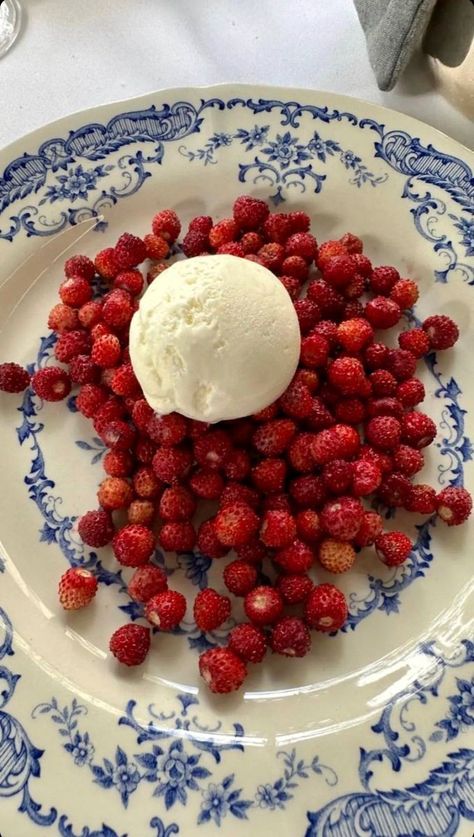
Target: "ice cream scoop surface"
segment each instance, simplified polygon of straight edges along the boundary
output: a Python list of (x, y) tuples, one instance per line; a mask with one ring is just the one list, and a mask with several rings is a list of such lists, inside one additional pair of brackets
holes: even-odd
[(229, 255), (197, 256), (176, 262), (156, 278), (146, 291), (132, 320), (130, 332), (130, 356), (133, 367), (148, 402), (157, 413), (166, 414), (175, 411), (191, 418), (212, 423), (249, 415), (269, 405), (284, 392), (296, 371), (300, 350), (300, 330), (293, 304), (285, 288), (271, 272), (257, 263)]

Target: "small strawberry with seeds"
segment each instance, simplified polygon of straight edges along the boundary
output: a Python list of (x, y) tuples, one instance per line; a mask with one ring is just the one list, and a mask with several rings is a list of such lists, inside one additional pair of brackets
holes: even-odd
[(187, 448), (181, 447), (162, 447), (157, 450), (153, 457), (152, 463), (152, 467), (158, 479), (165, 483), (169, 484), (173, 483), (176, 479), (182, 479), (186, 474), (192, 463), (192, 457), (191, 453)]
[(58, 367), (50, 366), (39, 370), (31, 377), (31, 385), (36, 394), (45, 401), (54, 402), (62, 400), (69, 395), (71, 388), (71, 382), (69, 376), (66, 371)]
[(120, 342), (117, 336), (112, 334), (105, 334), (94, 341), (92, 346), (91, 355), (92, 361), (97, 365), (104, 368), (110, 368), (116, 366), (120, 360), (121, 352)]
[(197, 536), (197, 547), (201, 555), (213, 559), (219, 559), (225, 556), (229, 551), (227, 547), (221, 544), (216, 534), (213, 520), (207, 520), (200, 524)]
[(170, 631), (177, 627), (184, 617), (186, 610), (186, 600), (184, 596), (177, 591), (168, 589), (157, 594), (150, 599), (146, 604), (145, 613), (146, 619), (155, 627), (163, 631)]
[(354, 540), (354, 545), (360, 548), (373, 545), (377, 537), (381, 534), (383, 526), (383, 519), (379, 514), (373, 511), (365, 511), (361, 526)]
[(79, 276), (85, 279), (89, 282), (91, 282), (95, 274), (95, 267), (93, 262), (86, 255), (75, 255), (66, 260), (64, 267), (65, 276), (68, 277), (75, 276)]
[(153, 532), (145, 526), (137, 524), (135, 525), (128, 524), (119, 530), (115, 535), (112, 542), (113, 550), (118, 562), (125, 566), (136, 567), (147, 563), (154, 551), (155, 547), (155, 536)]
[(150, 630), (142, 625), (128, 623), (115, 631), (112, 636), (109, 643), (109, 649), (116, 659), (121, 663), (128, 666), (132, 666), (139, 665), (143, 663), (150, 649)]
[(169, 522), (164, 524), (160, 530), (158, 538), (160, 545), (164, 550), (169, 552), (184, 553), (192, 552), (196, 542), (197, 534), (191, 522), (187, 521), (181, 521), (177, 522)]
[(350, 541), (354, 538), (359, 529), (363, 519), (364, 509), (360, 501), (355, 498), (348, 496), (341, 496), (326, 503), (321, 512), (320, 519), (322, 528), (332, 537), (339, 540)]
[(437, 500), (437, 514), (448, 526), (459, 525), (466, 521), (470, 515), (472, 510), (472, 498), (468, 491), (463, 487), (449, 486), (441, 491), (438, 495)]
[(47, 323), (49, 328), (57, 332), (58, 334), (77, 329), (79, 325), (78, 312), (68, 305), (63, 303), (57, 303), (51, 310), (49, 314)]
[(265, 201), (250, 196), (244, 195), (236, 199), (233, 206), (233, 218), (238, 228), (242, 230), (258, 230), (266, 220), (269, 214), (269, 209)]
[(459, 330), (457, 326), (451, 318), (445, 315), (435, 315), (427, 318), (423, 323), (422, 327), (429, 337), (431, 348), (436, 351), (451, 348), (457, 341), (459, 337)]
[(338, 630), (343, 627), (347, 619), (348, 613), (347, 603), (344, 594), (338, 588), (331, 584), (320, 584), (313, 588), (306, 601), (305, 608), (305, 621), (309, 627), (324, 632), (332, 632)]
[[(181, 230), (181, 224), (177, 213), (171, 209), (164, 209), (155, 214), (152, 220), (152, 230), (154, 235), (159, 236), (171, 243), (177, 239)], [(210, 219), (212, 226), (212, 220)]]
[(166, 590), (168, 586), (166, 574), (163, 569), (152, 564), (145, 564), (136, 568), (128, 584), (127, 591), (131, 598), (135, 601), (145, 603), (149, 601), (155, 595)]
[(436, 425), (432, 419), (426, 415), (415, 411), (405, 413), (403, 417), (401, 423), (402, 441), (407, 444), (417, 449), (420, 449), (429, 445), (435, 438), (437, 431)]
[(293, 574), (299, 574), (307, 572), (314, 563), (314, 554), (312, 549), (305, 543), (295, 538), (292, 543), (276, 552), (274, 556), (274, 561), (283, 572)]
[(240, 559), (238, 559), (229, 563), (226, 567), (223, 574), (224, 583), (230, 592), (237, 596), (244, 596), (256, 586), (257, 576), (257, 572), (256, 567)]
[(237, 547), (242, 546), (250, 541), (256, 533), (259, 527), (260, 523), (259, 519), (251, 507), (241, 502), (235, 502), (220, 509), (215, 519), (214, 524), (216, 534), (219, 540), (224, 546), (231, 547)]
[(340, 357), (333, 361), (329, 367), (328, 372), (328, 382), (345, 396), (358, 395), (365, 379), (365, 372), (362, 364), (358, 359), (351, 357)]
[(11, 393), (19, 393), (24, 391), (28, 386), (30, 382), (30, 376), (27, 370), (15, 363), (4, 363), (0, 365), (0, 391)]
[(270, 457), (256, 464), (252, 469), (252, 481), (258, 490), (264, 493), (270, 493), (282, 491), (284, 485), (287, 469), (286, 462), (281, 458)]
[(99, 503), (105, 510), (112, 511), (127, 507), (133, 499), (133, 492), (129, 483), (124, 478), (107, 477), (100, 485), (97, 494)]
[(123, 233), (118, 240), (114, 248), (114, 252), (116, 263), (120, 269), (124, 270), (136, 267), (139, 264), (144, 261), (147, 256), (144, 242), (139, 238), (129, 233)]
[(406, 561), (412, 550), (413, 546), (411, 541), (404, 533), (396, 531), (382, 534), (378, 536), (375, 542), (375, 546), (377, 555), (381, 561), (390, 567), (398, 566)]
[(237, 690), (243, 683), (247, 674), (247, 670), (245, 664), (242, 659), (238, 656), (229, 648), (212, 648), (202, 654), (199, 659), (199, 669), (201, 675), (212, 692), (220, 694), (224, 694)]
[(221, 595), (211, 588), (206, 588), (197, 594), (194, 602), (193, 611), (194, 619), (197, 626), (201, 631), (206, 632), (214, 630), (222, 625), (229, 618), (231, 610), (231, 604), (230, 599), (226, 596)]
[(276, 419), (271, 421), (265, 422), (257, 428), (253, 435), (252, 440), (254, 446), (259, 452), (265, 456), (277, 456), (285, 451), (294, 435), (296, 430), (296, 424), (290, 419)]
[(146, 500), (133, 500), (127, 508), (127, 515), (128, 523), (133, 524), (141, 524), (148, 527), (152, 525), (155, 515), (155, 507), (152, 501)]
[(280, 548), (286, 546), (293, 540), (296, 535), (296, 526), (295, 521), (292, 515), (286, 511), (272, 510), (264, 514), (260, 531), (260, 537), (264, 544), (269, 547)]
[(244, 600), (244, 609), (246, 614), (250, 621), (259, 626), (268, 625), (277, 621), (281, 614), (283, 609), (283, 601), (281, 595), (277, 589), (267, 585), (262, 585), (255, 588), (247, 594)]
[(330, 572), (339, 574), (346, 572), (353, 566), (356, 555), (353, 546), (349, 543), (340, 541), (330, 538), (321, 541), (318, 554), (319, 560), (323, 568)]
[(95, 548), (101, 548), (108, 544), (112, 539), (115, 531), (110, 514), (103, 510), (93, 510), (85, 513), (78, 521), (78, 532), (83, 542)]
[(313, 544), (318, 542), (322, 535), (322, 529), (319, 514), (315, 511), (311, 509), (306, 509), (301, 511), (297, 514), (295, 519), (298, 537), (306, 543)]
[(430, 515), (435, 513), (437, 508), (437, 497), (435, 489), (426, 484), (419, 484), (411, 487), (405, 506), (407, 511)]
[(200, 468), (189, 477), (189, 484), (193, 492), (200, 498), (210, 500), (218, 500), (224, 489), (224, 481), (221, 475), (217, 472), (210, 469)]
[(310, 633), (303, 620), (297, 617), (285, 617), (275, 624), (272, 630), (270, 642), (271, 648), (273, 652), (288, 657), (303, 657), (310, 651), (311, 645), (311, 638)]
[(397, 448), (400, 443), (401, 433), (401, 426), (399, 421), (392, 416), (386, 415), (380, 415), (370, 419), (365, 428), (365, 434), (368, 442), (378, 448), (389, 451)]
[(107, 280), (112, 280), (121, 271), (117, 261), (114, 248), (110, 247), (99, 252), (96, 256), (94, 261), (95, 269), (100, 276)]
[(304, 574), (287, 574), (279, 576), (277, 583), (279, 590), (285, 603), (290, 604), (296, 604), (304, 602), (308, 597), (314, 585), (310, 577)]
[(265, 635), (263, 631), (255, 625), (248, 623), (242, 623), (235, 626), (231, 631), (229, 635), (229, 648), (239, 657), (245, 662), (258, 663), (264, 659), (267, 648), (267, 644)]
[(88, 605), (96, 595), (98, 584), (96, 577), (87, 570), (81, 567), (75, 567), (67, 570), (61, 577), (58, 590), (60, 603), (65, 610), (75, 610), (80, 609)]

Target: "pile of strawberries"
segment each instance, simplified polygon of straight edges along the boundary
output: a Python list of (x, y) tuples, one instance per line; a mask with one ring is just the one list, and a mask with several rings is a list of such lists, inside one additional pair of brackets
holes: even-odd
[[(147, 624), (164, 632), (177, 628), (188, 606), (182, 593), (169, 589), (166, 573), (152, 562), (156, 543), (167, 552), (199, 551), (217, 562), (234, 550), (236, 556), (224, 566), (223, 581), (231, 596), (242, 597), (247, 621), (231, 629), (226, 647), (212, 648), (201, 655), (198, 668), (213, 692), (229, 692), (242, 686), (249, 663), (261, 662), (269, 649), (285, 656), (302, 657), (311, 649), (311, 630), (334, 632), (345, 624), (348, 610), (344, 595), (334, 584), (315, 584), (308, 573), (319, 566), (336, 575), (351, 570), (361, 548), (373, 546), (383, 564), (394, 568), (408, 559), (413, 544), (402, 531), (383, 532), (383, 519), (373, 508), (379, 504), (428, 515), (436, 514), (450, 526), (466, 521), (472, 506), (471, 496), (461, 487), (435, 488), (411, 482), (424, 465), (424, 451), (438, 432), (432, 419), (418, 409), (426, 394), (415, 370), (423, 355), (455, 345), (459, 329), (449, 317), (437, 314), (398, 335), (398, 348), (389, 348), (376, 333), (396, 327), (418, 299), (418, 287), (412, 279), (401, 278), (395, 267), (373, 267), (359, 238), (351, 234), (317, 245), (306, 212), (271, 213), (265, 202), (244, 195), (234, 202), (233, 217), (214, 223), (210, 217), (194, 217), (180, 247), (185, 256), (224, 253), (258, 262), (276, 274), (294, 301), (302, 335), (300, 365), (285, 394), (256, 415), (211, 426), (174, 414), (158, 416), (144, 399), (128, 355), (129, 326), (145, 284), (139, 266), (148, 259), (146, 281), (156, 281), (182, 228), (174, 210), (161, 211), (152, 220), (152, 232), (142, 239), (127, 233), (94, 259), (76, 255), (66, 262), (59, 303), (50, 311), (48, 325), (58, 334), (54, 352), (59, 365), (42, 368), (32, 376), (15, 364), (0, 365), (0, 389), (17, 393), (30, 385), (43, 400), (60, 401), (78, 385), (77, 406), (109, 449), (103, 463), (106, 475), (97, 492), (99, 508), (82, 515), (77, 526), (84, 543), (98, 549), (110, 543), (118, 563), (134, 570), (128, 583), (129, 596), (143, 604)], [(150, 627), (136, 623), (121, 626), (110, 639), (111, 652), (125, 665), (142, 664), (150, 648)], [(213, 631), (229, 619), (232, 599), (210, 588), (197, 593), (192, 609), (199, 630)], [(59, 582), (59, 599), (66, 610), (87, 606), (98, 590), (93, 574), (78, 567), (67, 570)], [(200, 500), (216, 502), (216, 513), (197, 527), (193, 522)], [(262, 567), (275, 578), (272, 584), (261, 580)], [(97, 274), (108, 286), (103, 294), (97, 291)]]

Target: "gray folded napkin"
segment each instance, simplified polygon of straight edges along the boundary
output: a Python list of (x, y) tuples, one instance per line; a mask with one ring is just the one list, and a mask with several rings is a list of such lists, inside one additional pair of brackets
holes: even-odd
[(431, 17), (436, 0), (354, 0), (359, 19), (366, 36), (369, 58), (375, 73), (379, 88), (383, 90), (391, 90), (394, 86), (413, 53), (420, 44)]

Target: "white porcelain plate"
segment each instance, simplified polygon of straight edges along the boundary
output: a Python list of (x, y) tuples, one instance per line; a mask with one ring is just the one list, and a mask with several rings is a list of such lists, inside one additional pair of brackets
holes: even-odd
[[(303, 660), (271, 659), (249, 675), (244, 693), (212, 698), (197, 674), (198, 652), (225, 639), (226, 630), (203, 636), (189, 620), (177, 636), (157, 637), (146, 665), (134, 671), (120, 671), (108, 652), (108, 635), (122, 622), (142, 616), (125, 592), (124, 579), (108, 549), (92, 552), (79, 543), (74, 518), (94, 505), (104, 448), (71, 402), (51, 406), (29, 395), (1, 398), (2, 457), (0, 600), (0, 830), (2, 837), (59, 834), (63, 837), (189, 837), (193, 835), (287, 834), (291, 837), (379, 837), (472, 835), (474, 815), (474, 666), (472, 526), (449, 529), (418, 517), (404, 523), (417, 541), (411, 560), (394, 572), (364, 553), (341, 583), (350, 600), (349, 625), (335, 636), (315, 635), (312, 654)], [(472, 154), (449, 138), (408, 117), (363, 102), (323, 92), (226, 86), (216, 88), (171, 90), (69, 116), (19, 141), (0, 154), (0, 358), (40, 366), (49, 363), (54, 342), (44, 323), (56, 297), (64, 256), (80, 251), (91, 255), (113, 242), (123, 230), (144, 234), (156, 209), (174, 206), (186, 222), (198, 212), (224, 218), (240, 192), (265, 197), (281, 210), (300, 208), (310, 212), (319, 239), (338, 237), (349, 230), (361, 236), (374, 263), (393, 264), (420, 283), (422, 294), (416, 316), (445, 311), (458, 321), (463, 336), (453, 352), (430, 357), (421, 373), (428, 393), (427, 408), (440, 427), (421, 479), (443, 486), (473, 483), (470, 411), (473, 404), (474, 190)], [(66, 616), (57, 605), (56, 581), (68, 564), (92, 567), (102, 582), (94, 604), (85, 611)], [(173, 574), (173, 584), (191, 593), (214, 577), (208, 558), (199, 555), (157, 556)]]

